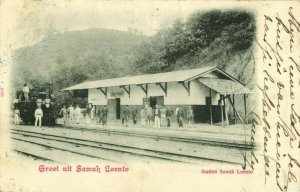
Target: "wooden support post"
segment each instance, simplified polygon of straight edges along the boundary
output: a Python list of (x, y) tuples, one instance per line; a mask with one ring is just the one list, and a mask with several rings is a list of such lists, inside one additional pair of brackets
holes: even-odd
[(223, 110), (222, 103), (223, 95), (221, 95), (221, 100), (220, 104), (221, 108), (221, 115), (222, 127), (224, 127), (224, 121), (223, 114)]
[(212, 109), (212, 97), (211, 90), (209, 87), (210, 99), (210, 123), (212, 126), (213, 122)]
[(230, 124), (229, 123), (227, 109), (225, 99), (226, 101), (226, 97), (227, 96), (223, 97), (223, 101), (224, 107), (225, 116), (226, 124), (225, 123), (226, 126)]
[(145, 87), (143, 87), (143, 84), (141, 84), (137, 86), (140, 86), (143, 91), (145, 92), (146, 96), (147, 99), (148, 97), (148, 84), (145, 84)]
[(233, 105), (232, 105), (234, 110), (233, 111), (234, 120), (234, 124), (236, 124), (236, 118), (235, 105), (235, 97), (233, 93)]
[(130, 85), (128, 85), (128, 89), (127, 90), (126, 86), (121, 86), (119, 87), (123, 88), (128, 95), (130, 99)]
[(165, 95), (167, 98), (168, 85), (166, 81), (165, 84)]
[(186, 86), (185, 82), (178, 82), (180, 83), (184, 86), (183, 87), (187, 90), (189, 97), (190, 95), (190, 81), (188, 81)]
[(244, 123), (244, 122), (242, 118), (238, 112), (235, 108), (230, 98), (228, 98), (230, 103), (235, 111), (238, 117), (242, 123), (243, 125)]
[(159, 85), (164, 92), (166, 97), (167, 95), (167, 82), (165, 82), (163, 87), (162, 83), (156, 83), (156, 85)]
[(244, 110), (245, 116), (245, 121), (248, 125), (247, 114), (246, 101), (246, 94), (244, 94), (244, 108), (245, 112)]

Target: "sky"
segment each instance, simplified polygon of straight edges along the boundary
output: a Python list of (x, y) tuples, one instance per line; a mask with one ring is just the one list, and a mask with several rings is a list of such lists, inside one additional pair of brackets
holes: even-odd
[[(179, 18), (185, 20), (189, 15), (197, 10), (209, 9), (211, 7), (215, 7), (219, 2), (210, 3), (203, 1), (113, 1), (79, 0), (33, 0), (15, 1), (3, 0), (1, 4), (1, 23), (5, 30), (1, 30), (2, 32), (1, 36), (6, 40), (5, 45), (12, 49), (14, 49), (34, 44), (42, 39), (49, 34), (60, 33), (67, 31), (80, 30), (84, 30), (90, 28), (101, 28), (114, 29), (126, 31), (130, 28), (135, 29), (146, 35), (152, 35), (162, 28), (170, 26), (174, 20)], [(227, 7), (232, 8), (232, 4), (227, 3)], [(226, 3), (222, 5), (226, 7)]]

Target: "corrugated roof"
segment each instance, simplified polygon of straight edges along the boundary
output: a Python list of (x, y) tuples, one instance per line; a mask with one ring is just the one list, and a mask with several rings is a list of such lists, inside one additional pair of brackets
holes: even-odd
[(219, 93), (224, 95), (229, 94), (245, 94), (252, 93), (252, 91), (240, 83), (230, 80), (214, 78), (202, 78), (202, 77), (198, 79), (201, 83)]
[(204, 67), (202, 68), (201, 68), (186, 70), (177, 71), (161, 73), (152, 74), (148, 74), (135, 76), (131, 76), (118, 78), (108, 79), (93, 81), (86, 82), (79, 84), (63, 89), (64, 90), (78, 90), (82, 89), (101, 88), (106, 87), (123, 86), (127, 85), (148, 84), (164, 82), (177, 82), (184, 81), (186, 80), (214, 70), (218, 68), (214, 67)]

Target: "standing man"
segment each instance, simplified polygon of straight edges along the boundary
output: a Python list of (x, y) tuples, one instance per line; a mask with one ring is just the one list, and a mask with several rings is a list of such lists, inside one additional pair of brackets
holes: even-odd
[(90, 115), (91, 109), (90, 104), (87, 104), (86, 107), (86, 111), (85, 116), (86, 124), (90, 124)]
[(97, 124), (100, 124), (101, 125), (103, 118), (103, 114), (101, 106), (99, 106), (97, 110)]
[(160, 112), (158, 104), (157, 106), (156, 104), (154, 112), (155, 118), (154, 117), (155, 124), (155, 128), (160, 128)]
[(41, 127), (42, 122), (43, 112), (41, 108), (42, 107), (37, 106), (39, 107), (35, 110), (35, 126), (37, 126), (38, 122), (40, 127)]
[(63, 115), (64, 126), (65, 125), (67, 124), (67, 120), (68, 112), (65, 105), (62, 106), (64, 107), (60, 110), (60, 114)]
[(94, 120), (95, 111), (95, 107), (96, 106), (92, 105), (91, 112), (91, 120)]
[(67, 111), (68, 110), (69, 115), (69, 119), (70, 121), (68, 122), (73, 123), (74, 123), (75, 117), (74, 118), (75, 112), (74, 114), (75, 111), (73, 110), (75, 110), (72, 104), (68, 107)]
[(171, 117), (173, 113), (173, 112), (170, 108), (169, 106), (166, 112), (167, 123), (167, 127), (170, 127)]
[(15, 105), (14, 116), (14, 121), (15, 125), (19, 125), (20, 121), (20, 111), (18, 107), (16, 106)]
[(74, 111), (76, 122), (76, 124), (79, 124), (80, 122), (81, 110), (78, 104), (77, 105)]
[(102, 125), (106, 125), (107, 123), (108, 109), (106, 105), (103, 107), (102, 113), (103, 115)]
[(142, 108), (140, 113), (141, 119), (141, 125), (144, 126), (145, 125), (146, 115), (146, 108), (144, 108), (146, 107)]
[(23, 93), (25, 100), (25, 101), (29, 100), (29, 88), (26, 82), (23, 87)]
[(163, 104), (160, 110), (161, 122), (161, 126), (164, 127), (166, 122), (166, 109), (164, 105)]
[(48, 94), (43, 102), (43, 103), (48, 109), (50, 106), (51, 101), (49, 96), (48, 97)]
[(189, 108), (187, 112), (187, 117), (189, 126), (190, 128), (192, 123), (194, 126), (194, 113), (192, 107), (193, 106), (189, 106)]
[(178, 106), (178, 111), (177, 116), (179, 127), (183, 127), (183, 110), (179, 107)]
[(147, 119), (146, 119), (149, 127), (151, 124), (152, 116), (153, 110), (152, 112), (152, 108), (150, 105), (149, 108), (146, 104), (146, 107), (147, 111), (146, 109), (147, 117)]
[(132, 111), (133, 123), (135, 126), (137, 122), (137, 109), (135, 109)]
[(175, 111), (175, 114), (177, 118), (177, 122), (179, 125), (179, 113), (180, 107), (178, 105)]
[(42, 124), (49, 126), (51, 125), (52, 109), (52, 107), (50, 103), (51, 101), (48, 95), (47, 95), (45, 99), (42, 103), (43, 117), (43, 121), (44, 123)]
[(129, 119), (130, 112), (128, 108), (128, 106), (127, 104), (123, 112), (124, 122), (124, 126), (126, 126), (127, 128)]

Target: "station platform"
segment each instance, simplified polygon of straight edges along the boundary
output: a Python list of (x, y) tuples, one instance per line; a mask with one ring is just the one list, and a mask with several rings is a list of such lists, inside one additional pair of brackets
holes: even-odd
[(203, 123), (197, 123), (190, 127), (187, 124), (182, 127), (178, 127), (178, 125), (174, 123), (169, 127), (165, 127), (155, 128), (153, 124), (147, 125), (143, 125), (130, 123), (127, 127), (122, 125), (121, 121), (112, 121), (107, 123), (107, 125), (100, 125), (93, 121), (88, 122), (90, 123), (85, 122), (78, 124), (75, 123), (63, 125), (62, 121), (58, 120), (58, 125), (65, 127), (72, 127), (89, 129), (104, 130), (114, 132), (127, 132), (133, 134), (140, 134), (154, 136), (158, 136), (178, 138), (184, 139), (221, 142), (235, 144), (239, 144), (250, 145), (251, 129), (251, 125), (245, 125), (239, 124), (223, 126), (225, 127)]

